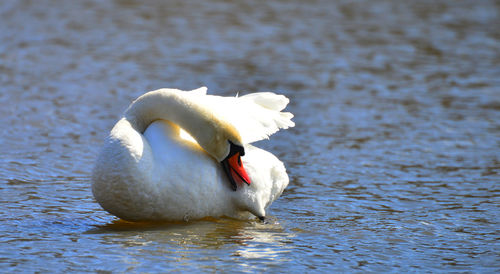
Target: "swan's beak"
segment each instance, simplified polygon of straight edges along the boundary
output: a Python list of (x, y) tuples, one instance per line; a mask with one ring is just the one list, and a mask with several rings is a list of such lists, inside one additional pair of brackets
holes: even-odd
[(237, 190), (237, 186), (245, 183), (250, 186), (250, 179), (248, 175), (245, 170), (241, 161), (240, 152), (237, 152), (229, 156), (221, 162), (224, 170), (231, 184), (232, 189), (235, 191)]

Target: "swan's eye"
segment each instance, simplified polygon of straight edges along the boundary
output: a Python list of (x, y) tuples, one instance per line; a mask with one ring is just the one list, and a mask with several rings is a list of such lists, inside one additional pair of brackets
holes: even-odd
[(245, 155), (245, 151), (243, 146), (237, 145), (232, 142), (233, 141), (228, 140), (228, 141), (230, 145), (230, 151), (227, 157), (230, 157), (237, 153), (239, 153), (240, 156), (244, 156)]

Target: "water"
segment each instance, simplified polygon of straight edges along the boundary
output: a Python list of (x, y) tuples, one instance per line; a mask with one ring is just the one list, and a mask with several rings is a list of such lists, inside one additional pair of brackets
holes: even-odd
[[(327, 271), (498, 272), (500, 268), (500, 31), (500, 6), (498, 1), (306, 1), (202, 1), (77, 1), (6, 1), (0, 3), (0, 191), (0, 270), (7, 272), (89, 272), (245, 271)], [(269, 221), (206, 220), (172, 224), (130, 224), (119, 221), (102, 210), (92, 198), (89, 183), (90, 172), (102, 140), (132, 99), (146, 91), (162, 87), (195, 88), (203, 85), (221, 96), (258, 91), (280, 91), (291, 99), (289, 110), (294, 113), (297, 126), (257, 145), (275, 153), (287, 166), (291, 181), (283, 196), (271, 206)]]

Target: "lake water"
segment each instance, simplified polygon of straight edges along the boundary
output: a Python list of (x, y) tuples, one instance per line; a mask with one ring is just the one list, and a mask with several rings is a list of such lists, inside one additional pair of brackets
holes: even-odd
[[(0, 3), (0, 257), (0, 272), (163, 272), (167, 271), (280, 272), (372, 271), (377, 272), (500, 272), (500, 5), (499, 1), (216, 1), (25, 1), (7, 0)], [(295, 114), (296, 127), (257, 144), (278, 156), (287, 166), (291, 182), (280, 199), (271, 206), (267, 222), (219, 219), (170, 224), (133, 224), (120, 221), (101, 209), (92, 197), (89, 178), (95, 157), (107, 133), (133, 99), (144, 92), (163, 87), (191, 89), (206, 85), (211, 93), (222, 95), (276, 90), (292, 99), (288, 109)]]

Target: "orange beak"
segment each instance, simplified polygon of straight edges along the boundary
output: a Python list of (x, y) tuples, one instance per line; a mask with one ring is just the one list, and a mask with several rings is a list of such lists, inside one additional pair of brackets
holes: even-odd
[(240, 152), (237, 152), (232, 155), (227, 157), (226, 159), (221, 162), (224, 170), (231, 184), (232, 189), (235, 191), (237, 190), (237, 186), (241, 186), (244, 182), (245, 183), (250, 186), (251, 181), (241, 161)]

